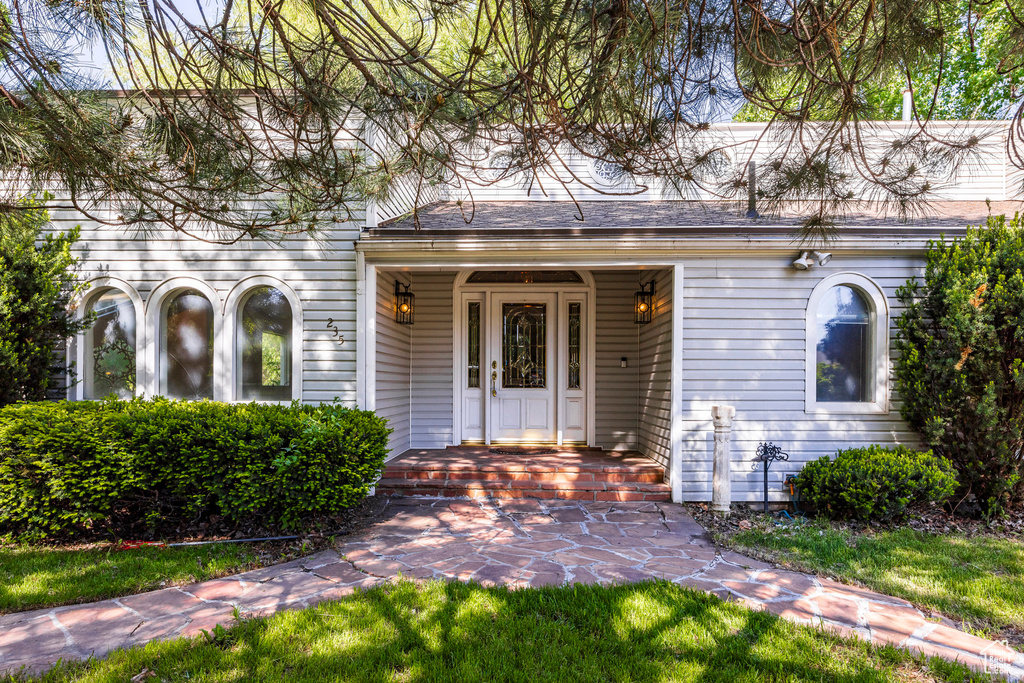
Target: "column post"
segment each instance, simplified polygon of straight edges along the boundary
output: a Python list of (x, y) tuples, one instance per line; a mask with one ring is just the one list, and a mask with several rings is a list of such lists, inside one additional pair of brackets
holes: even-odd
[(684, 414), (682, 365), (683, 361), (684, 310), (684, 265), (678, 263), (673, 266), (672, 281), (671, 314), (672, 318), (671, 337), (670, 390), (671, 417), (669, 438), (670, 445), (669, 481), (671, 488), (671, 501), (677, 503), (683, 503), (683, 475), (682, 471), (683, 451), (683, 422)]
[(735, 407), (721, 405), (712, 407), (712, 416), (714, 427), (713, 486), (712, 505), (712, 511), (717, 514), (728, 515), (730, 511), (731, 495), (731, 442), (732, 422), (735, 415)]

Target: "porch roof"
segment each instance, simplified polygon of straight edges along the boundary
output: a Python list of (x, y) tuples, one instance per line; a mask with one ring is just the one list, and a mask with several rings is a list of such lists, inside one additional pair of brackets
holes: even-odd
[[(437, 240), (535, 238), (555, 239), (572, 237), (615, 238), (773, 238), (791, 241), (803, 218), (795, 212), (766, 218), (747, 219), (734, 203), (695, 201), (637, 201), (615, 200), (580, 202), (579, 209), (573, 201), (530, 201), (488, 201), (475, 203), (435, 202), (418, 211), (420, 226), (417, 230), (411, 215), (391, 219), (363, 232), (363, 240), (409, 238)], [(984, 224), (988, 215), (1013, 214), (1024, 206), (1021, 202), (946, 201), (931, 203), (925, 215), (903, 221), (896, 217), (885, 215), (877, 205), (862, 205), (839, 223), (840, 233), (845, 237), (910, 238), (924, 239), (962, 235), (967, 225)]]

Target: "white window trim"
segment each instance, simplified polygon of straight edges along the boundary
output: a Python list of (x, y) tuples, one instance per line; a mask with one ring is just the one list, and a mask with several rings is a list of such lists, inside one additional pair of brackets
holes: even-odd
[[(302, 363), (303, 321), (301, 301), (292, 288), (282, 281), (272, 276), (259, 275), (242, 279), (234, 286), (225, 299), (221, 312), (227, 327), (226, 343), (231, 361), (225, 364), (227, 371), (224, 384), (228, 390), (227, 394), (232, 402), (250, 402), (241, 398), (242, 329), (240, 322), (242, 307), (254, 288), (265, 286), (274, 287), (283, 293), (291, 308), (292, 318), (292, 373), (292, 400), (302, 400)], [(258, 403), (290, 404), (290, 401), (258, 400)]]
[(195, 289), (205, 295), (213, 307), (214, 337), (213, 382), (213, 401), (225, 401), (229, 394), (229, 387), (224, 376), (223, 368), (229, 365), (224, 361), (228, 357), (223, 332), (223, 320), (221, 299), (214, 288), (203, 281), (192, 277), (175, 277), (162, 282), (153, 289), (147, 302), (145, 319), (147, 328), (153, 331), (151, 339), (147, 338), (145, 356), (148, 367), (148, 395), (153, 396), (163, 395), (163, 381), (166, 365), (165, 351), (162, 336), (164, 317), (167, 306), (173, 295), (184, 289)]
[[(889, 310), (888, 301), (881, 287), (870, 278), (855, 272), (840, 272), (824, 277), (812, 290), (806, 308), (805, 412), (817, 414), (884, 414), (889, 412)], [(867, 402), (818, 402), (816, 396), (817, 309), (822, 299), (831, 288), (837, 286), (849, 286), (863, 295), (870, 305), (871, 346), (867, 352), (871, 361), (871, 384), (874, 400)]]
[[(135, 344), (136, 358), (136, 396), (143, 395), (147, 383), (146, 368), (144, 356), (147, 334), (147, 329), (144, 302), (136, 289), (129, 283), (116, 277), (104, 276), (89, 280), (87, 289), (76, 304), (76, 317), (80, 320), (84, 317), (92, 301), (106, 290), (116, 290), (128, 296), (134, 306), (136, 334)], [(74, 367), (78, 378), (69, 391), (69, 400), (94, 400), (85, 396), (86, 374), (92, 371), (87, 353), (89, 345), (86, 335), (91, 331), (87, 329), (75, 336), (71, 343), (72, 347), (67, 357), (69, 363), (67, 372), (71, 373), (70, 361), (74, 361)]]

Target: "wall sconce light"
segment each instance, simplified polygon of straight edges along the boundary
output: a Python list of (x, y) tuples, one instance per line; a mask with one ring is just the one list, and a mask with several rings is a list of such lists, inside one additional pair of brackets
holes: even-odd
[(645, 284), (641, 283), (640, 288), (635, 294), (635, 324), (646, 324), (651, 322), (652, 318), (654, 304), (655, 282), (653, 278), (649, 283)]
[(398, 324), (413, 325), (414, 305), (415, 295), (409, 292), (409, 285), (404, 284), (396, 280), (395, 285), (395, 319)]

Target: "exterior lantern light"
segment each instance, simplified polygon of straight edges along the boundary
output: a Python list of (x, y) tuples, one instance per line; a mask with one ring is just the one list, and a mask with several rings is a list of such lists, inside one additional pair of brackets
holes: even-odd
[(395, 285), (395, 319), (398, 324), (413, 325), (414, 305), (415, 295), (409, 292), (409, 285), (404, 284), (396, 280)]
[(655, 282), (653, 279), (646, 284), (641, 283), (640, 288), (635, 294), (635, 316), (634, 320), (636, 324), (646, 324), (651, 323), (654, 305)]

